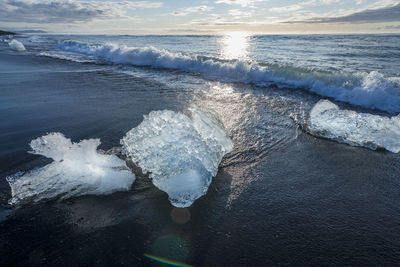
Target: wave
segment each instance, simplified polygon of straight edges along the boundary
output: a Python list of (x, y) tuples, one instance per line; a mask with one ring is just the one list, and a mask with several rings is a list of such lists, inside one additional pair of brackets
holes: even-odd
[(161, 111), (154, 111), (145, 117), (143, 123), (129, 131), (121, 141), (125, 152), (145, 173), (149, 172), (154, 185), (168, 194), (171, 204), (177, 207), (188, 207), (197, 199), (206, 194), (212, 179), (217, 173), (219, 164), (225, 154), (230, 152), (233, 148), (231, 140), (227, 137), (224, 129), (218, 122), (206, 113), (193, 106), (190, 109), (191, 116), (167, 110)]
[(23, 44), (19, 41), (15, 39), (13, 39), (8, 43), (10, 48), (13, 50), (20, 52), (26, 51), (26, 50)]
[(84, 58), (80, 55), (74, 54), (68, 53), (70, 54), (63, 54), (52, 52), (42, 52), (37, 55), (40, 56), (49, 57), (62, 60), (72, 61), (80, 63), (97, 63), (95, 62), (97, 61), (86, 58)]
[(310, 116), (310, 132), (314, 135), (344, 143), (356, 146), (360, 146), (375, 150), (379, 148), (383, 148), (389, 151), (396, 153), (400, 153), (400, 115), (394, 116), (390, 118), (381, 116), (347, 110), (340, 110), (338, 106), (327, 100), (321, 100), (312, 108)]
[(128, 191), (135, 179), (134, 175), (127, 167), (124, 161), (113, 155), (106, 155), (100, 154), (95, 150), (100, 144), (99, 139), (93, 139), (83, 140), (77, 143), (73, 143), (70, 139), (66, 138), (60, 133), (52, 133), (45, 136), (32, 140), (30, 145), (32, 149), (31, 153), (41, 155), (54, 160), (53, 162), (41, 168), (30, 171), (25, 173), (21, 172), (6, 178), (11, 188), (12, 194), (12, 198), (9, 204), (15, 204), (31, 200), (36, 201), (58, 197), (63, 199), (71, 197), (89, 194), (99, 195), (108, 194), (118, 191)]
[(27, 38), (27, 42), (34, 44), (40, 44), (48, 42), (48, 39), (47, 38), (42, 36), (38, 36), (34, 35), (35, 36), (29, 36), (31, 37)]
[(385, 77), (377, 71), (366, 73), (349, 74), (339, 73), (328, 73), (298, 69), (289, 67), (272, 65), (262, 65), (247, 61), (238, 60), (234, 61), (226, 61), (198, 56), (192, 56), (179, 53), (172, 53), (166, 50), (162, 50), (152, 47), (137, 48), (109, 43), (105, 44), (90, 44), (77, 41), (69, 40), (58, 43), (61, 50), (92, 56), (118, 64), (129, 64), (137, 66), (147, 66), (157, 68), (173, 69), (202, 74), (207, 78), (223, 81), (248, 83), (260, 86), (266, 86), (275, 85), (279, 87), (285, 87), (304, 88), (317, 94), (352, 104), (372, 109), (376, 109), (393, 113), (400, 112), (400, 77)]

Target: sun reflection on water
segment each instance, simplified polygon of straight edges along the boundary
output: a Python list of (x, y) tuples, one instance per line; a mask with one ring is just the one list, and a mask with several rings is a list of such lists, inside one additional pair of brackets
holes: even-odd
[(245, 32), (231, 32), (223, 36), (221, 40), (221, 54), (222, 58), (231, 60), (234, 59), (248, 59), (248, 55), (249, 41), (251, 36), (249, 33)]

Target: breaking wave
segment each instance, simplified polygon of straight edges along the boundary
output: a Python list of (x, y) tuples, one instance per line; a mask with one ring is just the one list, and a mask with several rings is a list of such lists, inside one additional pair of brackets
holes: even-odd
[(400, 112), (400, 77), (385, 77), (375, 70), (369, 73), (346, 74), (342, 73), (326, 73), (273, 65), (265, 66), (247, 61), (238, 60), (234, 61), (226, 61), (210, 58), (173, 53), (152, 47), (136, 48), (114, 44), (90, 44), (71, 40), (61, 42), (59, 46), (62, 50), (92, 56), (118, 64), (129, 64), (137, 66), (147, 66), (157, 68), (175, 69), (195, 73), (199, 73), (208, 78), (217, 79), (222, 81), (250, 83), (259, 86), (266, 86), (275, 85), (281, 87), (287, 86), (297, 88), (304, 88), (319, 95), (331, 97), (337, 100), (372, 109), (376, 109), (393, 113)]
[(41, 155), (54, 160), (53, 162), (41, 168), (24, 173), (20, 172), (14, 175), (7, 177), (12, 193), (12, 198), (9, 204), (16, 204), (22, 201), (27, 201), (31, 200), (36, 201), (58, 197), (63, 199), (76, 196), (91, 194), (98, 195), (109, 194), (118, 191), (128, 191), (135, 179), (134, 175), (127, 167), (124, 160), (119, 159), (116, 155), (106, 155), (100, 154), (95, 150), (100, 144), (100, 139), (89, 139), (74, 143), (70, 140), (60, 133), (52, 133), (31, 141), (30, 145), (32, 149), (31, 153)]
[(400, 152), (400, 115), (394, 116), (390, 118), (381, 116), (347, 110), (340, 110), (338, 106), (327, 100), (321, 100), (312, 108), (310, 116), (310, 127), (311, 133), (317, 136), (356, 146), (360, 146), (372, 149), (384, 148), (389, 151), (396, 153)]
[(149, 172), (154, 185), (168, 194), (171, 204), (177, 207), (188, 207), (197, 199), (206, 193), (213, 177), (217, 174), (218, 166), (224, 155), (234, 149), (231, 141), (226, 135), (224, 128), (214, 119), (209, 115), (193, 106), (189, 109), (191, 113), (190, 117), (182, 113), (177, 113), (169, 110), (155, 111), (144, 117), (144, 121), (138, 126), (129, 131), (121, 141), (126, 154), (140, 167), (144, 173)]

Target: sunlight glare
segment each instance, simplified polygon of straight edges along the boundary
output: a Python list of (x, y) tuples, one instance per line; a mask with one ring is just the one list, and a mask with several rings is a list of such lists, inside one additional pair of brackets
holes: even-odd
[(246, 32), (231, 32), (223, 36), (221, 42), (221, 56), (225, 59), (247, 59), (248, 57), (248, 53), (250, 34)]

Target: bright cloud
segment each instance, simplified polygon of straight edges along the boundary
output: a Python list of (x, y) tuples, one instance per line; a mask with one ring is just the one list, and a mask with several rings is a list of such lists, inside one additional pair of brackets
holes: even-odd
[(301, 2), (298, 4), (297, 4), (286, 6), (275, 8), (270, 8), (269, 11), (277, 13), (283, 13), (296, 11), (301, 9), (305, 7), (305, 6), (317, 4), (315, 3), (318, 1), (314, 0), (309, 0), (311, 1)]
[[(339, 0), (321, 0), (322, 3), (328, 5), (335, 3), (337, 3), (341, 1)], [(357, 0), (359, 1), (361, 0)]]
[(186, 16), (190, 14), (191, 13), (199, 13), (203, 12), (210, 11), (214, 8), (213, 7), (202, 5), (204, 6), (199, 6), (189, 7), (185, 8), (180, 11), (176, 11), (171, 15), (178, 16)]
[(250, 6), (256, 2), (261, 2), (264, 0), (218, 0), (214, 3), (221, 4), (227, 4), (231, 5), (234, 4), (239, 5), (243, 7), (245, 7)]
[(238, 9), (232, 9), (228, 11), (228, 14), (235, 17), (248, 17), (252, 16), (253, 12), (249, 11), (245, 11)]
[(301, 10), (308, 6), (327, 5), (329, 5), (340, 2), (342, 0), (311, 0), (307, 1), (302, 1), (296, 4), (285, 6), (274, 8), (270, 8), (269, 11), (277, 13), (281, 13), (290, 12)]

